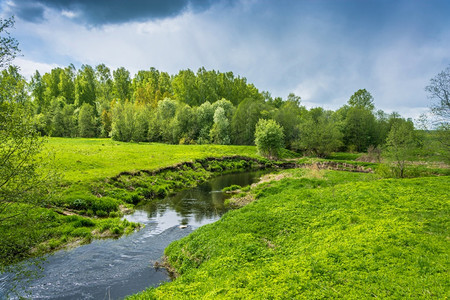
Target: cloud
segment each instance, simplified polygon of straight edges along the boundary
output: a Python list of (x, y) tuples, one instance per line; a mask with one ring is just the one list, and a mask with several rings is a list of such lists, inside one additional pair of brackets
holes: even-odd
[[(364, 87), (374, 95), (376, 107), (387, 112), (397, 111), (406, 116), (415, 116), (429, 106), (424, 89), (433, 76), (450, 64), (450, 27), (443, 13), (445, 7), (434, 8), (426, 2), (403, 1), (384, 1), (379, 8), (377, 1), (344, 1), (343, 7), (332, 1), (292, 1), (282, 0), (275, 2), (266, 0), (212, 1), (195, 2), (187, 0), (170, 2), (170, 7), (158, 9), (157, 3), (163, 6), (165, 2), (152, 1), (154, 18), (149, 12), (137, 12), (132, 8), (123, 7), (124, 12), (120, 14), (114, 11), (115, 0), (102, 16), (94, 16), (104, 1), (70, 1), (42, 0), (30, 1), (10, 0), (9, 4), (28, 3), (37, 10), (42, 9), (42, 15), (33, 15), (42, 22), (34, 23), (17, 20), (14, 35), (19, 41), (22, 52), (28, 61), (22, 69), (33, 67), (33, 62), (43, 63), (35, 66), (42, 72), (47, 66), (66, 66), (71, 62), (78, 68), (83, 64), (96, 65), (103, 62), (112, 69), (123, 66), (132, 73), (152, 67), (174, 74), (183, 69), (189, 68), (195, 71), (202, 66), (224, 72), (231, 71), (237, 76), (245, 77), (259, 89), (271, 92), (273, 96), (285, 97), (294, 91), (308, 107), (322, 106), (327, 109), (336, 109), (345, 104), (355, 91)], [(372, 10), (377, 12), (377, 17), (370, 17)], [(92, 24), (103, 26), (86, 26), (86, 22)], [(366, 8), (362, 3), (371, 2)], [(430, 18), (435, 9), (435, 18)]]
[(176, 16), (188, 10), (195, 12), (203, 11), (207, 9), (217, 2), (212, 0), (136, 0), (129, 1), (119, 0), (11, 0), (7, 5), (11, 13), (16, 15), (22, 19), (31, 22), (40, 22), (47, 18), (45, 15), (46, 10), (54, 10), (69, 18), (73, 18), (89, 26), (99, 26), (107, 24), (116, 24), (168, 18)]
[(36, 73), (37, 69), (40, 73), (42, 75), (47, 72), (50, 72), (51, 70), (60, 66), (56, 64), (48, 64), (34, 61), (26, 59), (22, 57), (20, 57), (15, 59), (14, 64), (18, 66), (20, 68), (20, 72), (24, 77), (28, 79)]

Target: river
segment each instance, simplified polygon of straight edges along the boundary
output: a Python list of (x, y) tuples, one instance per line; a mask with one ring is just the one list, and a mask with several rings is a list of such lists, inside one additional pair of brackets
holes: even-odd
[[(163, 255), (164, 250), (170, 243), (187, 235), (200, 226), (217, 221), (227, 210), (223, 204), (228, 195), (221, 192), (222, 188), (235, 184), (245, 186), (257, 181), (259, 177), (268, 171), (257, 171), (222, 175), (214, 178), (194, 188), (184, 190), (176, 194), (137, 208), (133, 214), (124, 217), (130, 221), (146, 224), (144, 228), (132, 234), (117, 239), (95, 240), (91, 243), (69, 250), (62, 250), (46, 257), (43, 263), (39, 278), (21, 284), (21, 295), (34, 299), (121, 299), (128, 295), (136, 293), (170, 280), (169, 274), (163, 269), (155, 269), (153, 265), (155, 261), (159, 261)], [(0, 274), (0, 299), (8, 299), (7, 295), (13, 285), (13, 274)], [(13, 299), (18, 297), (9, 297)]]

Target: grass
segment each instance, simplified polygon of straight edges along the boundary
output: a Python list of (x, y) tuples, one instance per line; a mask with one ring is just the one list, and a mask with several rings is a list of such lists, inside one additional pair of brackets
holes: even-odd
[(92, 218), (76, 215), (61, 215), (54, 210), (42, 207), (34, 207), (22, 204), (13, 204), (8, 207), (8, 209), (2, 216), (14, 215), (19, 211), (23, 212), (17, 217), (8, 219), (0, 224), (0, 231), (1, 235), (0, 246), (0, 266), (4, 267), (31, 256), (36, 256), (70, 246), (77, 246), (89, 242), (94, 238), (119, 237), (120, 235), (134, 231), (138, 226), (138, 224), (128, 222), (117, 217), (113, 218)]
[(57, 163), (56, 167), (62, 174), (64, 180), (71, 183), (82, 182), (90, 182), (115, 176), (121, 172), (145, 169), (152, 170), (182, 162), (209, 157), (219, 157), (231, 155), (239, 155), (251, 157), (259, 157), (254, 146), (197, 145), (172, 145), (153, 143), (127, 143), (114, 141), (110, 139), (54, 138), (49, 138), (45, 151), (52, 152)]
[(165, 252), (169, 263), (180, 276), (174, 281), (131, 297), (128, 299), (310, 299), (333, 298), (361, 299), (372, 298), (410, 299), (449, 298), (449, 229), (450, 201), (448, 190), (450, 181), (448, 176), (407, 179), (379, 179), (379, 175), (333, 171), (297, 170), (282, 171), (289, 175), (280, 180), (261, 184), (251, 192), (257, 200), (238, 210), (228, 212), (217, 222), (200, 228), (185, 238), (171, 244)]

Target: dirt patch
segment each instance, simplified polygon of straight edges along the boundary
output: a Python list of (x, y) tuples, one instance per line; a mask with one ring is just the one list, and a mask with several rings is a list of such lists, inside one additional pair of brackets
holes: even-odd
[(119, 210), (122, 215), (130, 214), (134, 212), (134, 209), (129, 208), (124, 205), (119, 205)]
[(245, 206), (250, 203), (254, 201), (256, 201), (255, 200), (254, 196), (248, 193), (245, 196), (241, 197), (233, 197), (228, 200), (228, 205), (231, 205), (229, 206), (237, 208)]
[(292, 176), (292, 174), (285, 173), (281, 173), (279, 174), (267, 174), (261, 177), (259, 181), (258, 182), (251, 185), (251, 188), (253, 188), (263, 183), (265, 183), (273, 181), (279, 181), (285, 178), (293, 177)]

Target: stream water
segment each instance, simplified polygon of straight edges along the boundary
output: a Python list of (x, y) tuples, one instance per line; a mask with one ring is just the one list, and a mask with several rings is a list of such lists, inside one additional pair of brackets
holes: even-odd
[[(170, 279), (165, 269), (153, 269), (154, 262), (160, 260), (166, 247), (173, 241), (177, 240), (187, 235), (200, 226), (217, 221), (226, 210), (223, 204), (227, 196), (221, 192), (222, 188), (235, 184), (245, 186), (257, 181), (260, 176), (267, 171), (258, 171), (223, 175), (212, 179), (198, 187), (184, 190), (175, 195), (144, 206), (138, 207), (133, 214), (124, 217), (128, 220), (145, 224), (145, 228), (135, 233), (113, 240), (96, 240), (89, 244), (70, 250), (59, 251), (47, 257), (43, 264), (43, 268), (39, 277), (21, 286), (22, 295), (34, 299), (120, 299), (126, 296), (146, 289), (151, 286), (156, 286)], [(7, 295), (14, 284), (14, 274), (0, 274), (0, 299), (8, 299)], [(188, 225), (181, 229), (180, 225)]]

